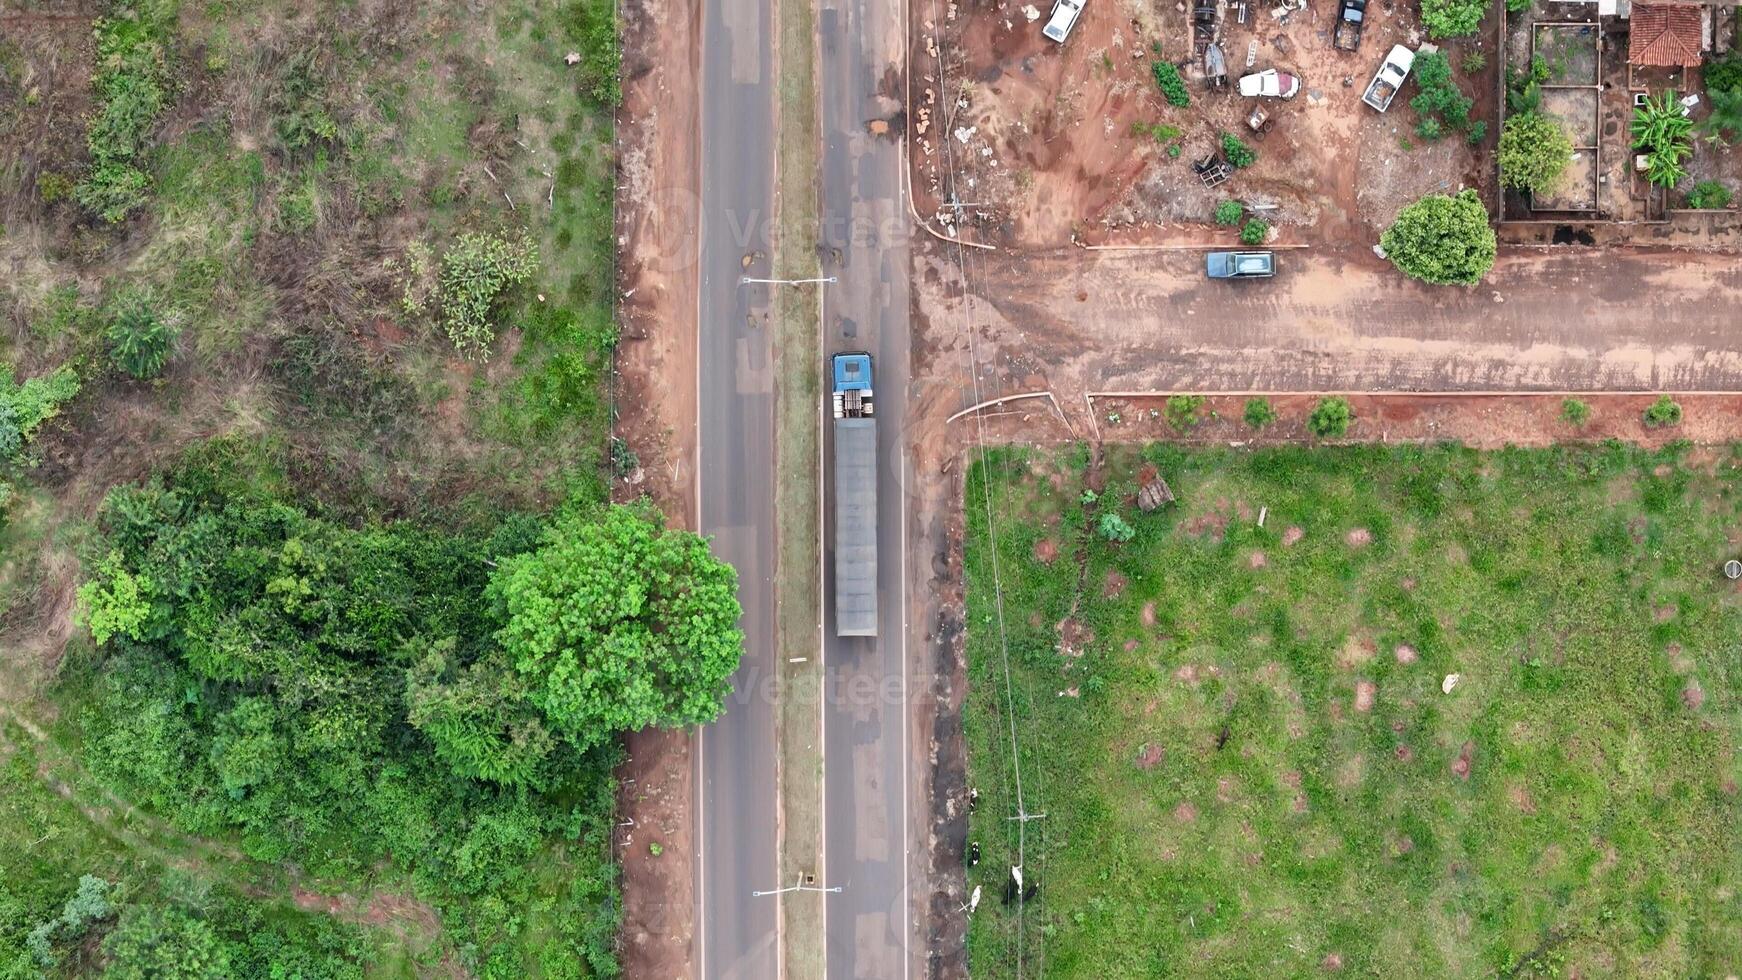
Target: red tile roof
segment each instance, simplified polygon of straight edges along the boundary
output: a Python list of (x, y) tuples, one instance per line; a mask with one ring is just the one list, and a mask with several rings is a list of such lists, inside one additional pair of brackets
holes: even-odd
[(1630, 22), (1629, 63), (1639, 66), (1691, 67), (1701, 64), (1702, 35), (1702, 15), (1700, 7), (1683, 5), (1636, 4), (1632, 8)]

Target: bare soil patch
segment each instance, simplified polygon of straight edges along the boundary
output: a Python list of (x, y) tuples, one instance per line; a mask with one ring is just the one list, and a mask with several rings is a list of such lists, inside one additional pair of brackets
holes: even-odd
[[(1234, 243), (1236, 229), (1214, 226), (1210, 214), (1222, 199), (1240, 200), (1282, 232), (1283, 239), (1343, 247), (1371, 240), (1403, 205), (1428, 192), (1475, 186), (1490, 178), (1475, 151), (1455, 135), (1431, 143), (1412, 138), (1415, 115), (1405, 105), (1412, 88), (1383, 116), (1359, 103), (1364, 85), (1391, 44), (1421, 42), (1414, 9), (1373, 6), (1359, 52), (1338, 52), (1329, 43), (1335, 4), (1295, 11), (1278, 20), (1260, 6), (1241, 25), (1231, 4), (1221, 10), (1217, 43), (1227, 57), (1228, 85), (1213, 88), (1193, 50), (1187, 6), (1124, 0), (1087, 5), (1066, 45), (1045, 40), (1024, 6), (1005, 1), (916, 8), (910, 43), (914, 75), (910, 134), (916, 205), (948, 227), (956, 216), (949, 195), (974, 204), (963, 213), (979, 234), (1025, 248), (1067, 243)], [(1257, 161), (1217, 188), (1206, 187), (1189, 164), (1220, 152), (1222, 133), (1235, 134), (1257, 150)], [(1240, 75), (1270, 67), (1302, 77), (1301, 93), (1289, 100), (1241, 97), (1234, 83)], [(1193, 102), (1184, 108), (1167, 105), (1150, 71), (1157, 59), (1178, 65)], [(1459, 81), (1483, 112), (1497, 66)], [(1248, 127), (1247, 116), (1260, 107), (1271, 117), (1261, 134)]]
[[(638, 457), (639, 470), (616, 488), (619, 496), (651, 495), (673, 524), (695, 529), (696, 382), (697, 238), (700, 195), (698, 88), (700, 4), (627, 0), (618, 7), (622, 25), (623, 105), (618, 117), (619, 350), (616, 434)], [(694, 975), (695, 875), (693, 741), (688, 731), (647, 729), (628, 737), (629, 760), (620, 771), (619, 810), (633, 827), (617, 841), (623, 886), (622, 960), (625, 976), (676, 977)], [(661, 854), (651, 855), (649, 843), (659, 843)]]

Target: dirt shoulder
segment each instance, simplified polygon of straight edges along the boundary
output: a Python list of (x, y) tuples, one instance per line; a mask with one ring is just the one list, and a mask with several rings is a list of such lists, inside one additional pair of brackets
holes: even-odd
[[(623, 102), (618, 114), (618, 213), (620, 322), (616, 435), (635, 453), (640, 466), (615, 488), (620, 498), (650, 495), (674, 525), (695, 529), (697, 226), (700, 181), (698, 88), (700, 4), (625, 0), (619, 6), (623, 35)], [(617, 842), (622, 869), (623, 911), (620, 947), (626, 977), (686, 977), (695, 975), (695, 873), (693, 737), (689, 731), (648, 729), (627, 737), (629, 759), (618, 771), (621, 826)]]

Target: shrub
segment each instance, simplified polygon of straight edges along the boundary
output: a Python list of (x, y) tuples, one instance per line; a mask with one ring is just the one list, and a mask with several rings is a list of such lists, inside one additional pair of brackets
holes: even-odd
[(1152, 75), (1168, 103), (1177, 107), (1184, 107), (1190, 105), (1190, 97), (1184, 82), (1176, 66), (1164, 61), (1152, 62)]
[(1557, 122), (1538, 112), (1529, 112), (1510, 116), (1504, 122), (1499, 140), (1498, 157), (1503, 185), (1533, 194), (1549, 191), (1558, 185), (1570, 161), (1572, 150), (1571, 140)]
[(1589, 421), (1591, 410), (1588, 404), (1579, 399), (1564, 399), (1561, 408), (1561, 416), (1563, 420), (1576, 428), (1582, 428)]
[(1254, 218), (1246, 222), (1240, 232), (1240, 240), (1243, 244), (1252, 245), (1259, 245), (1264, 243), (1268, 235), (1270, 227), (1267, 223), (1259, 219)]
[(138, 380), (149, 380), (159, 375), (169, 359), (177, 334), (174, 325), (155, 311), (148, 293), (128, 293), (118, 300), (116, 310), (106, 332), (111, 360), (115, 367)]
[[(1446, 55), (1439, 52), (1431, 52), (1417, 56), (1411, 76), (1419, 92), (1410, 101), (1411, 108), (1423, 118), (1416, 131), (1423, 139), (1438, 139), (1447, 128), (1461, 131), (1470, 124), (1469, 114), (1474, 105), (1474, 100), (1463, 95), (1453, 78), (1450, 63)], [(1437, 121), (1432, 125), (1427, 125), (1430, 119)]]
[[(1465, 74), (1478, 74), (1487, 67), (1487, 57), (1481, 50), (1472, 50), (1466, 54), (1461, 63), (1461, 68)], [(1527, 5), (1530, 0), (1523, 0)]]
[(1244, 215), (1244, 207), (1239, 201), (1226, 200), (1217, 205), (1214, 214), (1214, 220), (1217, 225), (1231, 226), (1238, 225)]
[(1497, 250), (1496, 238), (1480, 199), (1474, 190), (1467, 189), (1454, 196), (1430, 195), (1404, 208), (1395, 221), (1382, 235), (1381, 245), (1394, 265), (1409, 276), (1428, 283), (1470, 285), (1480, 281), (1493, 264)]
[(504, 291), (529, 279), (538, 266), (537, 246), (527, 236), (513, 243), (502, 236), (469, 233), (462, 235), (443, 257), (439, 278), (440, 297), (446, 332), (457, 349), (468, 356), (483, 355), (494, 338), (495, 331), (490, 319), (492, 309)]
[(1257, 161), (1257, 152), (1232, 133), (1223, 132), (1220, 138), (1221, 148), (1229, 163), (1238, 168), (1248, 167)]
[(159, 114), (167, 107), (169, 75), (162, 44), (174, 25), (174, 9), (169, 4), (147, 4), (137, 11), (118, 8), (117, 15), (98, 19), (94, 32), (99, 71), (93, 81), (99, 101), (86, 133), (91, 169), (73, 193), (79, 204), (109, 223), (119, 223), (144, 203), (151, 180), (139, 164), (149, 132)]
[(51, 171), (44, 171), (37, 176), (36, 185), (39, 197), (44, 204), (53, 204), (72, 197), (76, 189), (74, 182), (63, 174)]
[(1662, 395), (1644, 410), (1642, 418), (1644, 426), (1653, 429), (1674, 426), (1681, 422), (1683, 415), (1682, 407), (1666, 395)]
[(1308, 417), (1307, 427), (1314, 436), (1327, 439), (1338, 438), (1345, 434), (1353, 420), (1352, 408), (1345, 398), (1333, 396), (1321, 399)]
[(1243, 416), (1246, 425), (1255, 430), (1260, 430), (1274, 423), (1277, 418), (1277, 413), (1269, 400), (1260, 396), (1246, 400)]
[(1487, 130), (1487, 122), (1483, 120), (1476, 120), (1471, 125), (1466, 134), (1466, 140), (1469, 145), (1474, 146), (1478, 145), (1484, 140)]
[(1202, 395), (1172, 395), (1166, 400), (1165, 415), (1170, 426), (1179, 432), (1185, 432), (1196, 426), (1200, 421), (1199, 413), (1205, 401)]
[(1105, 539), (1111, 542), (1120, 543), (1129, 541), (1135, 537), (1136, 531), (1131, 525), (1115, 512), (1109, 511), (1102, 514), (1097, 523), (1098, 533)]
[(1742, 89), (1737, 90), (1721, 90), (1708, 92), (1709, 113), (1699, 128), (1720, 142), (1724, 142), (1727, 134), (1742, 133)]
[(1687, 196), (1687, 207), (1699, 209), (1721, 209), (1727, 207), (1732, 199), (1732, 194), (1723, 184), (1715, 180), (1707, 180), (1697, 183)]
[(1730, 93), (1742, 91), (1742, 52), (1733, 52), (1728, 56), (1705, 65), (1702, 70), (1702, 76), (1708, 94), (1723, 92)]
[(1506, 6), (1509, 13), (1515, 15), (1524, 13), (1530, 8), (1531, 0), (1506, 0)]
[(40, 425), (57, 415), (61, 405), (76, 395), (80, 387), (78, 377), (71, 367), (63, 366), (50, 374), (29, 379), (21, 384), (15, 382), (14, 369), (9, 363), (0, 362), (0, 462), (16, 459), (18, 455), (34, 436)]
[(1490, 6), (1483, 0), (1422, 0), (1422, 22), (1431, 37), (1438, 38), (1462, 36), (1475, 33)]

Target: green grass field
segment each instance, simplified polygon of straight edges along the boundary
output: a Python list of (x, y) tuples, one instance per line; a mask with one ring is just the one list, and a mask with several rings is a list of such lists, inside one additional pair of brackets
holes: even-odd
[[(1448, 447), (1188, 451), (1163, 445), (1110, 449), (1087, 501), (1088, 453), (999, 452), (973, 471), (966, 494), (969, 688), (966, 716), (971, 783), (981, 794), (970, 828), (984, 859), (968, 876), (986, 891), (968, 934), (974, 976), (1086, 977), (1277, 977), (1343, 973), (1383, 977), (1598, 976), (1721, 977), (1742, 971), (1742, 761), (1737, 758), (1742, 593), (1719, 572), (1742, 548), (1737, 452), (1586, 447), (1484, 453)], [(1022, 914), (999, 901), (1017, 847), (1010, 722), (1015, 717), (1025, 809), (1048, 816), (1026, 823), (1025, 874), (1041, 886)], [(1136, 487), (1149, 466), (1165, 476), (1180, 501), (1149, 515), (1135, 507)], [(1117, 545), (1098, 532), (1104, 512), (1117, 511), (1137, 532)], [(1002, 645), (993, 580), (993, 530), (1007, 641)]]

